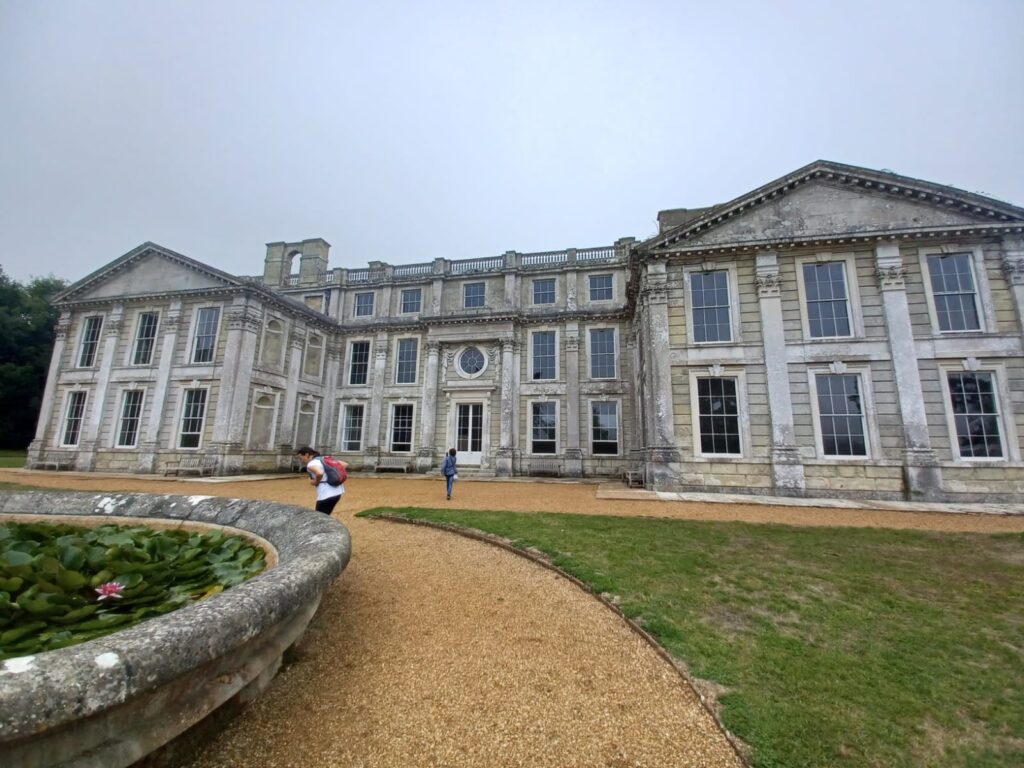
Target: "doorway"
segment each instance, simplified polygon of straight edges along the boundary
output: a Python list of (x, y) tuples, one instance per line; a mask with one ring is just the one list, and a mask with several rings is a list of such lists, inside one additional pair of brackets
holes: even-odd
[(480, 465), (482, 448), (483, 432), (483, 404), (479, 402), (457, 404), (456, 423), (456, 448), (459, 454), (459, 463), (470, 465)]

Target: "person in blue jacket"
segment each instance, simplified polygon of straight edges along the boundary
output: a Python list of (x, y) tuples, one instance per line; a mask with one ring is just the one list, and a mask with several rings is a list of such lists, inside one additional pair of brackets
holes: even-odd
[(445, 458), (442, 469), (442, 473), (446, 480), (447, 488), (447, 499), (450, 500), (453, 488), (454, 481), (457, 477), (456, 448), (451, 448)]

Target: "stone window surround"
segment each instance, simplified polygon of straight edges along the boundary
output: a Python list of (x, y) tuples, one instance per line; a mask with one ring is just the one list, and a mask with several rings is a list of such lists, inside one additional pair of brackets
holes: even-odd
[[(994, 332), (997, 328), (989, 281), (985, 265), (982, 245), (949, 245), (918, 248), (918, 256), (932, 330), (934, 336), (946, 336)], [(974, 287), (976, 308), (979, 316), (980, 329), (958, 331), (954, 330), (944, 331), (940, 329), (927, 257), (935, 255), (947, 255), (965, 253), (970, 255), (970, 262)]]
[[(376, 291), (370, 290), (368, 291), (358, 291), (353, 294), (352, 316), (355, 318), (365, 318), (374, 316), (376, 305)], [(370, 296), (369, 312), (360, 312), (366, 306), (360, 304), (360, 297)]]
[[(190, 365), (215, 365), (217, 361), (217, 354), (220, 337), (221, 327), (223, 323), (223, 313), (221, 304), (208, 302), (192, 306), (188, 336), (188, 351), (187, 358)], [(217, 318), (212, 347), (213, 352), (211, 360), (206, 362), (195, 362), (196, 345), (200, 312), (205, 309), (217, 309)]]
[[(280, 371), (285, 359), (287, 331), (288, 327), (285, 319), (268, 313), (261, 332), (259, 353), (256, 357), (258, 366), (267, 368), (276, 371)], [(269, 363), (265, 358), (265, 350), (267, 347), (267, 335), (275, 333), (280, 335), (280, 353), (276, 362), (270, 361)], [(272, 322), (276, 322), (280, 327), (280, 331), (270, 331), (270, 325)]]
[[(66, 390), (64, 396), (64, 400), (61, 411), (62, 417), (57, 429), (57, 445), (60, 447), (73, 447), (78, 446), (81, 440), (81, 433), (89, 403), (89, 390), (76, 387)], [(80, 421), (78, 428), (78, 439), (73, 443), (66, 443), (65, 439), (71, 407), (77, 393), (85, 394), (83, 400), (82, 398)]]
[[(856, 269), (856, 254), (852, 252), (835, 253), (825, 251), (814, 254), (795, 258), (796, 275), (803, 339), (808, 342), (823, 342), (864, 337), (863, 315)], [(812, 336), (807, 307), (807, 291), (804, 280), (804, 265), (811, 263), (816, 264), (841, 262), (845, 264), (844, 268), (847, 298), (847, 312), (851, 333), (847, 336)]]
[[(336, 444), (339, 452), (354, 452), (361, 451), (365, 442), (365, 433), (367, 425), (368, 402), (364, 400), (338, 399), (338, 412), (337, 437)], [(346, 448), (346, 429), (348, 410), (352, 407), (359, 407), (363, 409), (358, 439), (359, 447), (354, 449)]]
[[(416, 403), (407, 401), (392, 401), (388, 403), (388, 438), (387, 443), (389, 452), (394, 453), (399, 453), (405, 455), (414, 455), (416, 450)], [(399, 451), (394, 448), (395, 411), (398, 406), (407, 406), (411, 407), (410, 425), (410, 447), (408, 451)]]
[[(200, 451), (203, 447), (203, 440), (206, 429), (211, 405), (210, 388), (208, 384), (203, 384), (196, 381), (180, 384), (178, 388), (180, 395), (178, 399), (176, 418), (175, 422), (177, 426), (169, 449), (177, 451)], [(202, 422), (198, 433), (199, 437), (198, 445), (194, 447), (181, 447), (181, 440), (183, 430), (187, 392), (193, 390), (204, 390), (206, 394), (203, 411)]]
[[(419, 353), (421, 345), (421, 339), (419, 335), (396, 335), (392, 341), (392, 345), (394, 364), (393, 384), (397, 386), (413, 386), (418, 384), (420, 380), (419, 374), (421, 357)], [(401, 341), (406, 341), (411, 340), (415, 341), (415, 356), (413, 370), (413, 380), (408, 382), (399, 382), (398, 378), (400, 358), (399, 353)]]
[[(738, 279), (738, 266), (735, 261), (725, 262), (707, 261), (700, 264), (694, 264), (683, 267), (682, 272), (684, 297), (684, 304), (687, 308), (687, 318), (685, 324), (688, 344), (697, 346), (734, 345), (743, 343), (742, 339)], [(727, 284), (729, 295), (729, 310), (731, 339), (722, 341), (695, 341), (694, 335), (693, 304), (691, 286), (691, 274), (696, 273), (718, 272), (724, 270), (727, 274)]]
[[(526, 410), (528, 422), (526, 432), (526, 436), (529, 441), (527, 455), (542, 457), (548, 457), (554, 455), (560, 455), (562, 451), (561, 426), (561, 404), (560, 400), (548, 396), (528, 397), (526, 401), (527, 406)], [(537, 403), (554, 403), (555, 407), (555, 453), (533, 453), (533, 406)]]
[[(346, 349), (345, 368), (346, 373), (345, 378), (346, 386), (357, 387), (366, 387), (370, 386), (372, 379), (371, 375), (373, 360), (373, 338), (355, 338), (348, 340)], [(352, 367), (354, 362), (353, 355), (353, 346), (357, 343), (363, 343), (367, 344), (366, 379), (365, 383), (352, 383)]]
[[(600, 271), (602, 272), (590, 273), (587, 274), (587, 299), (589, 303), (598, 304), (615, 301), (616, 293), (616, 272)], [(592, 293), (592, 278), (597, 277), (602, 277), (607, 276), (611, 278), (611, 296), (603, 299), (594, 299)]]
[[(452, 359), (456, 373), (462, 378), (471, 380), (480, 378), (487, 370), (490, 362), (488, 351), (485, 345), (473, 342), (460, 345), (454, 351)], [(463, 370), (461, 364), (461, 360), (463, 353), (471, 348), (475, 348), (483, 355), (483, 365), (480, 370), (475, 373), (470, 373)]]
[[(136, 450), (143, 427), (147, 396), (147, 388), (132, 383), (117, 387), (117, 397), (115, 401), (117, 405), (117, 416), (114, 422), (114, 431), (111, 437), (111, 445), (114, 450)], [(119, 444), (124, 420), (124, 406), (127, 392), (137, 391), (143, 393), (139, 408), (138, 423), (136, 427), (135, 442), (129, 445)]]
[[(74, 368), (79, 369), (90, 369), (96, 367), (100, 356), (100, 341), (102, 338), (102, 331), (106, 318), (104, 313), (98, 313), (94, 312), (83, 315), (79, 329), (77, 342), (75, 346)], [(86, 331), (91, 318), (99, 318), (100, 324), (95, 347), (91, 364), (85, 366), (81, 365), (82, 354), (86, 340)]]
[[(749, 460), (753, 454), (750, 425), (749, 400), (745, 368), (735, 367), (711, 366), (706, 368), (698, 367), (691, 367), (688, 372), (693, 457), (698, 460), (704, 459), (717, 461), (726, 460)], [(697, 379), (730, 378), (736, 379), (738, 418), (740, 434), (740, 454), (729, 454), (703, 453), (701, 447), (700, 417)]]
[[(1008, 374), (1004, 363), (981, 363), (975, 359), (970, 358), (962, 361), (942, 361), (938, 367), (942, 385), (944, 411), (950, 442), (950, 454), (953, 461), (969, 465), (986, 464), (1001, 464), (1021, 461), (1021, 450), (1013, 415), (1011, 394), (1008, 384)], [(948, 376), (950, 373), (989, 373), (994, 377), (1000, 433), (1004, 455), (1000, 457), (964, 457), (960, 455)]]
[(278, 426), (278, 417), (280, 406), (280, 392), (267, 388), (259, 387), (253, 390), (252, 405), (250, 409), (250, 414), (246, 428), (246, 446), (252, 447), (252, 427), (255, 420), (252, 415), (256, 408), (263, 408), (267, 406), (257, 406), (257, 401), (262, 397), (271, 397), (273, 400), (271, 424), (271, 429), (269, 437), (269, 445), (273, 447), (276, 443), (276, 439)]
[[(812, 423), (815, 439), (815, 458), (828, 461), (869, 463), (884, 459), (877, 425), (874, 420), (875, 408), (870, 366), (865, 364), (834, 364), (812, 365), (807, 366), (808, 384), (808, 393), (812, 414)], [(826, 455), (824, 451), (816, 379), (818, 375), (857, 375), (861, 401), (862, 419), (865, 433), (866, 455), (858, 456)]]
[[(485, 308), (487, 299), (487, 281), (472, 281), (462, 283), (462, 304), (463, 308), (476, 309)], [(468, 301), (468, 288), (481, 285), (483, 289), (481, 297), (481, 303), (470, 305)], [(475, 295), (473, 300), (476, 300)]]
[[(586, 349), (586, 378), (591, 381), (614, 381), (620, 378), (621, 365), (620, 344), (620, 331), (617, 324), (607, 323), (597, 323), (592, 325), (587, 325), (584, 329)], [(613, 330), (614, 374), (609, 377), (593, 378), (592, 373), (591, 330), (606, 330)]]
[[(418, 287), (416, 288), (406, 288), (401, 290), (399, 294), (399, 314), (418, 314), (422, 312), (423, 300), (423, 289)], [(409, 310), (405, 309), (406, 301), (406, 295), (415, 293), (418, 294), (417, 309)]]
[[(553, 306), (558, 304), (560, 299), (559, 290), (559, 280), (552, 276), (547, 276), (543, 277), (536, 277), (531, 280), (530, 301), (531, 305), (536, 306)], [(551, 282), (553, 286), (553, 297), (551, 301), (541, 302), (536, 302), (536, 292), (537, 284)]]
[(308, 395), (300, 395), (296, 401), (293, 441), (293, 445), (299, 446), (298, 433), (301, 415), (303, 406), (309, 404), (313, 404), (313, 411), (312, 428), (310, 432), (311, 440), (303, 445), (314, 444), (316, 443), (320, 419), (320, 398)]
[[(304, 346), (302, 364), (300, 370), (301, 378), (312, 381), (321, 382), (323, 377), (323, 370), (325, 361), (326, 343), (326, 337), (322, 334), (308, 330), (306, 336)], [(320, 339), (320, 356), (318, 369), (315, 374), (308, 373), (306, 369), (310, 348), (314, 339)]]
[[(526, 384), (560, 381), (561, 371), (561, 334), (559, 328), (554, 326), (541, 326), (529, 329), (527, 345), (528, 347), (527, 362), (528, 367)], [(534, 334), (546, 332), (554, 332), (554, 356), (555, 366), (554, 377), (550, 379), (534, 379)]]
[[(588, 457), (598, 459), (619, 457), (623, 456), (623, 434), (622, 425), (623, 419), (622, 398), (617, 396), (596, 396), (587, 398), (586, 418), (587, 440), (587, 449), (586, 453)], [(616, 404), (616, 426), (617, 448), (616, 453), (598, 454), (593, 452), (594, 435), (593, 418), (593, 404), (601, 402), (611, 402)]]
[[(160, 308), (146, 307), (140, 307), (134, 311), (135, 316), (133, 325), (134, 331), (131, 338), (131, 343), (127, 345), (125, 361), (126, 366), (137, 368), (142, 368), (154, 366), (158, 359), (159, 337), (162, 314)], [(136, 351), (139, 343), (143, 316), (149, 314), (156, 314), (155, 332), (150, 353), (150, 359), (148, 363), (135, 363)]]

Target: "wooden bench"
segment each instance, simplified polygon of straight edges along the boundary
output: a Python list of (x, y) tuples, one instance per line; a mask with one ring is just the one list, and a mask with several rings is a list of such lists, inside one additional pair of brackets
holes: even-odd
[(559, 477), (562, 475), (562, 465), (560, 460), (554, 459), (529, 459), (529, 475), (549, 475)]
[(640, 488), (644, 487), (644, 471), (641, 469), (628, 469), (623, 472), (622, 477), (623, 481), (629, 488), (640, 487)]
[(34, 468), (44, 469), (51, 469), (55, 471), (68, 470), (73, 468), (75, 453), (67, 451), (49, 451), (42, 454), (39, 460), (35, 463)]
[(216, 457), (195, 455), (195, 456), (182, 456), (177, 463), (167, 465), (164, 470), (165, 476), (173, 473), (179, 476), (183, 474), (212, 475), (216, 467)]
[(412, 468), (412, 462), (408, 459), (403, 457), (393, 456), (381, 456), (378, 460), (374, 468), (375, 471), (390, 470), (399, 470), (406, 474)]

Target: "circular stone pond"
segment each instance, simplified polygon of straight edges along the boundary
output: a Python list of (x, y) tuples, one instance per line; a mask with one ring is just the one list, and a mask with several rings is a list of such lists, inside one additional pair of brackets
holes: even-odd
[(282, 654), (300, 638), (318, 606), (323, 592), (348, 564), (352, 546), (347, 529), (331, 517), (305, 509), (262, 501), (212, 497), (24, 491), (0, 494), (0, 521), (51, 521), (86, 527), (111, 523), (206, 531), (217, 529), (249, 539), (266, 550), (267, 569), (259, 575), (212, 597), (134, 626), (72, 647), (0, 661), (0, 750), (6, 766), (126, 767), (178, 736), (229, 700), (244, 702), (264, 690), (280, 666)]

